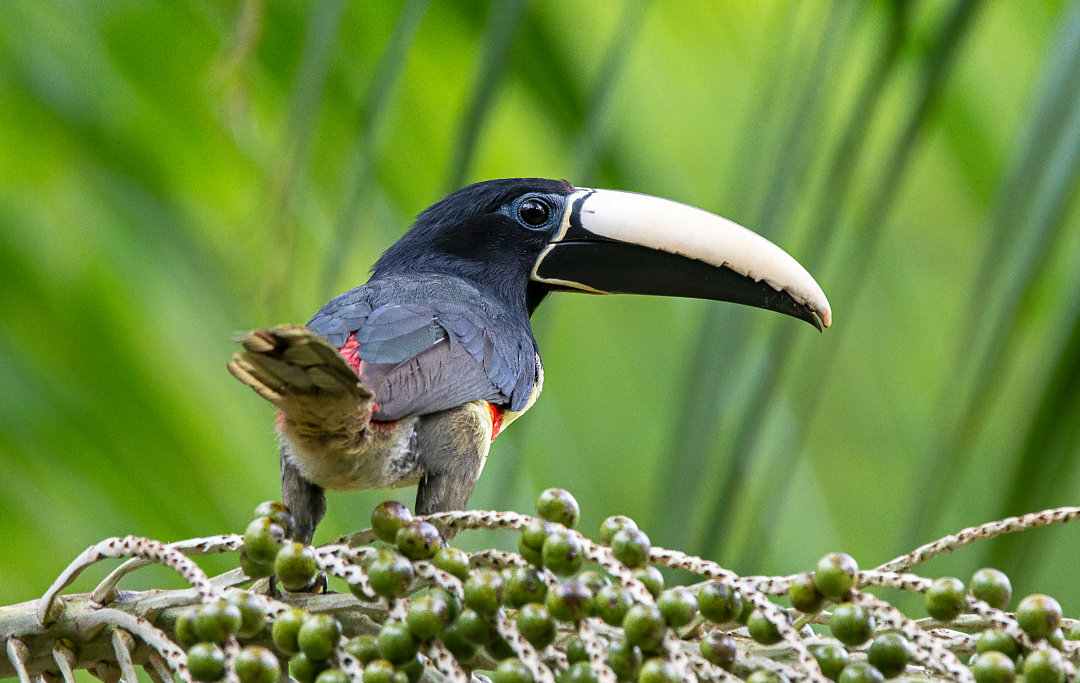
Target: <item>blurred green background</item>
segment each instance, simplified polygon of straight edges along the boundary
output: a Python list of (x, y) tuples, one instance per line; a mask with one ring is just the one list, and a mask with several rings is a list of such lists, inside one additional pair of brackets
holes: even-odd
[[(553, 295), (533, 318), (547, 368), (545, 394), (533, 410), (497, 440), (472, 502), (476, 507), (529, 511), (539, 490), (560, 485), (577, 494), (589, 534), (607, 514), (632, 514), (658, 545), (683, 548), (747, 574), (800, 572), (829, 550), (847, 550), (866, 568), (969, 524), (1080, 501), (1080, 222), (1077, 193), (1080, 152), (1080, 1), (800, 2), (357, 2), (100, 0), (93, 2), (3, 2), (0, 13), (0, 604), (31, 599), (84, 547), (110, 535), (137, 534), (168, 540), (242, 530), (256, 502), (280, 496), (272, 410), (224, 370), (238, 330), (307, 319), (330, 297), (364, 281), (370, 265), (422, 209), (468, 181), (520, 175), (563, 177), (580, 186), (628, 189), (692, 203), (743, 223), (782, 245), (813, 273), (831, 299), (836, 324), (823, 334), (783, 316), (708, 301)], [(988, 563), (1011, 572), (1017, 592), (1051, 592), (1074, 617), (1080, 610), (1080, 589), (1066, 569), (1080, 561), (1079, 529), (1063, 526), (978, 545), (932, 563), (926, 573), (962, 577)], [(370, 506), (390, 495), (412, 504), (412, 489), (333, 495), (317, 541), (366, 526)], [(172, 585), (166, 572), (130, 581)]]

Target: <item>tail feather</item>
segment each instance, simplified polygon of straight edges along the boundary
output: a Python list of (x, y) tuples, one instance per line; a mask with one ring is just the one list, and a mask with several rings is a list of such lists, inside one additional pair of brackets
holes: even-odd
[(227, 366), (234, 376), (280, 410), (279, 429), (302, 450), (324, 452), (357, 443), (369, 422), (373, 407), (373, 395), (330, 342), (310, 329), (292, 324), (250, 331), (237, 337), (244, 350), (233, 354)]
[(284, 325), (249, 332), (236, 337), (245, 350), (233, 354), (227, 367), (235, 377), (272, 403), (278, 404), (287, 395), (310, 394), (350, 395), (359, 400), (370, 400), (372, 395), (332, 345), (324, 338), (307, 328), (293, 325)]

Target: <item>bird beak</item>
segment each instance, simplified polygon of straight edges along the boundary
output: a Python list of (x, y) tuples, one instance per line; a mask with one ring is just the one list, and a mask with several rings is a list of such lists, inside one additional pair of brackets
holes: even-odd
[(568, 196), (561, 227), (539, 256), (531, 272), (532, 280), (556, 288), (598, 293), (627, 293), (690, 297), (733, 302), (777, 311), (807, 321), (819, 329), (831, 325), (831, 309), (822, 289), (796, 260), (765, 238), (725, 218), (679, 202), (629, 192), (581, 188)]

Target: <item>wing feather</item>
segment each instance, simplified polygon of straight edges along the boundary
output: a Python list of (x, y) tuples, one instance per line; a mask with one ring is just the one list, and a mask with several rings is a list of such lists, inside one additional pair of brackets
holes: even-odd
[(374, 416), (379, 421), (439, 411), (476, 400), (487, 400), (519, 411), (526, 405), (536, 380), (536, 348), (526, 317), (515, 316), (465, 282), (449, 276), (426, 278), (421, 282), (398, 276), (371, 282), (333, 299), (307, 325), (340, 348), (355, 334), (363, 381), (374, 393), (378, 408)]

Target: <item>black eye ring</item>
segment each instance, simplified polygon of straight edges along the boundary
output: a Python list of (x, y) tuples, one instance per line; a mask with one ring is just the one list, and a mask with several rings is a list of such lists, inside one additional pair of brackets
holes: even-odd
[(538, 227), (547, 223), (550, 217), (551, 209), (547, 203), (539, 199), (531, 198), (522, 202), (518, 209), (518, 214), (521, 220), (527, 225), (533, 227)]

